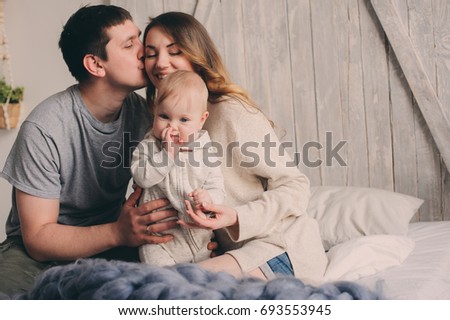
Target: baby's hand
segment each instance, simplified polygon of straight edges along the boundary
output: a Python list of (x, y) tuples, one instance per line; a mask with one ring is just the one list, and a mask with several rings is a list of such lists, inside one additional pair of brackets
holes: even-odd
[(207, 190), (201, 188), (197, 188), (188, 195), (193, 198), (194, 206), (195, 204), (195, 209), (199, 209), (202, 210), (203, 208), (202, 204), (204, 203), (211, 204), (212, 202), (212, 200)]
[(172, 159), (174, 158), (179, 148), (174, 141), (173, 137), (172, 136), (173, 129), (171, 127), (167, 127), (162, 131), (160, 139), (161, 139), (163, 143), (163, 147), (167, 152), (171, 158)]

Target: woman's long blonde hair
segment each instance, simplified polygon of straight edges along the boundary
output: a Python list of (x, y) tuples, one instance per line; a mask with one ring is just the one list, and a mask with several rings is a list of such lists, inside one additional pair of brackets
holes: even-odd
[[(180, 12), (166, 12), (152, 19), (145, 29), (143, 38), (145, 47), (145, 42), (148, 31), (154, 27), (158, 26), (177, 43), (180, 50), (188, 59), (191, 63), (195, 71), (200, 75), (207, 85), (209, 96), (208, 101), (212, 104), (218, 103), (226, 97), (234, 97), (248, 105), (257, 108), (256, 104), (242, 87), (231, 82), (229, 75), (224, 65), (216, 47), (203, 25), (191, 15)], [(154, 102), (156, 90), (152, 83), (147, 88), (147, 99), (150, 105)]]

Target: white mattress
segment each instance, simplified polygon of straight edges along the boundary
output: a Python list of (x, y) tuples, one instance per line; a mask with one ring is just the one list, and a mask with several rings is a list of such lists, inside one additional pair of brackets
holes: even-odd
[(450, 221), (443, 221), (439, 222), (424, 222), (410, 223), (408, 236), (415, 240), (415, 248), (402, 264), (385, 270), (370, 276), (359, 279), (357, 282), (375, 290), (379, 286), (381, 286), (385, 299), (429, 300), (450, 299)]

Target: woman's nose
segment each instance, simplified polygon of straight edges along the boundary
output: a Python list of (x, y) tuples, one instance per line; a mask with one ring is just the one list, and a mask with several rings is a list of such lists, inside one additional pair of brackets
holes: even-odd
[(166, 54), (160, 53), (157, 58), (156, 65), (157, 68), (160, 69), (164, 69), (168, 67), (169, 65), (169, 59)]

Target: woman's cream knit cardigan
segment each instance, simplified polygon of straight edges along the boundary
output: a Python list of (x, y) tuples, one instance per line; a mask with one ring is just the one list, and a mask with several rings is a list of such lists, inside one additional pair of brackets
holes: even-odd
[(245, 273), (252, 270), (274, 257), (286, 251), (290, 257), (294, 270), (295, 276), (310, 284), (320, 282), (327, 265), (327, 259), (321, 241), (317, 222), (308, 216), (306, 210), (310, 195), (308, 178), (293, 165), (290, 156), (280, 148), (280, 142), (266, 117), (261, 112), (234, 99), (230, 98), (217, 104), (209, 105), (208, 110), (210, 114), (204, 127), (209, 133), (212, 141), (219, 143), (218, 155), (221, 159), (226, 195), (224, 203), (237, 209), (239, 226), (233, 230), (234, 239), (228, 229), (216, 231), (219, 242), (238, 262)]

